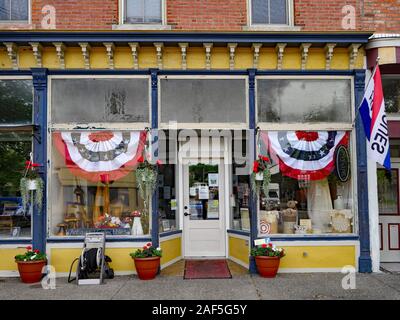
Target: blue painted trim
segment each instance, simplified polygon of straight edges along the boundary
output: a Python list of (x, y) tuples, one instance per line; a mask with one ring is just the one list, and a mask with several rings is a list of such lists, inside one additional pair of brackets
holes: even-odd
[[(158, 130), (157, 132), (158, 124), (158, 69), (150, 69), (151, 79), (151, 120), (152, 134), (151, 134), (153, 141), (152, 140), (153, 159), (155, 162), (158, 158)], [(159, 245), (159, 213), (158, 215), (159, 203), (158, 199), (159, 195), (158, 188), (157, 186), (154, 193), (152, 196), (152, 229), (151, 233), (152, 237), (152, 242), (153, 246), (158, 247)]]
[(0, 240), (0, 248), (2, 244), (3, 245), (14, 244), (16, 245), (21, 244), (21, 245), (32, 244), (32, 239), (14, 239), (16, 240), (10, 239), (4, 239)]
[[(44, 195), (47, 194), (47, 124), (47, 80), (48, 70), (44, 68), (32, 68), (31, 70), (33, 79), (34, 93), (34, 118), (33, 123), (38, 127), (38, 139), (33, 139), (33, 146), (34, 162), (41, 164), (40, 170), (39, 171), (40, 175), (44, 182)], [(38, 210), (37, 206), (34, 206), (33, 213), (33, 236), (32, 234), (33, 242), (33, 247), (42, 251), (45, 252), (46, 248), (46, 223), (47, 219), (46, 217), (47, 197), (44, 196), (42, 210)]]
[(151, 44), (155, 42), (173, 43), (184, 42), (196, 43), (201, 44), (205, 42), (211, 42), (222, 45), (230, 42), (251, 44), (255, 42), (266, 44), (274, 44), (280, 42), (297, 44), (310, 42), (323, 44), (331, 42), (341, 45), (346, 45), (350, 43), (358, 43), (365, 44), (373, 33), (361, 32), (341, 32), (328, 33), (318, 32), (314, 33), (304, 32), (250, 32), (164, 32), (143, 32), (121, 31), (83, 32), (68, 32), (58, 31), (54, 32), (32, 31), (2, 31), (0, 34), (0, 42), (4, 42), (11, 41), (16, 43), (41, 42), (58, 42), (71, 43), (75, 44), (79, 42), (142, 42)]
[[(366, 138), (360, 114), (357, 113), (358, 116), (355, 124), (356, 132), (357, 172), (357, 186), (358, 208), (359, 225), (360, 245), (359, 272), (366, 273), (372, 272), (372, 262), (370, 252), (370, 240), (369, 217), (368, 183)], [(365, 84), (365, 70), (354, 70), (355, 82), (355, 106), (357, 109), (363, 99)]]
[(250, 237), (250, 232), (246, 231), (238, 230), (228, 229), (227, 232), (229, 234), (234, 234), (244, 236)]
[(160, 233), (160, 238), (171, 236), (171, 235), (182, 234), (182, 230), (173, 230), (175, 231), (171, 231)]
[[(120, 238), (110, 237), (106, 236), (106, 241), (109, 242), (134, 242), (132, 243), (139, 242), (150, 242), (153, 240), (149, 237), (141, 238)], [(47, 243), (79, 243), (84, 241), (84, 237), (74, 237), (72, 238), (66, 237), (64, 238), (49, 238), (47, 239)]]
[(126, 69), (116, 69), (112, 70), (106, 69), (95, 69), (97, 70), (89, 69), (91, 70), (83, 69), (74, 69), (62, 70), (57, 69), (53, 70), (49, 70), (49, 75), (149, 75), (151, 70), (147, 69), (138, 70)]
[(0, 70), (0, 76), (32, 76), (32, 74), (31, 70), (16, 70), (6, 69), (4, 70)]

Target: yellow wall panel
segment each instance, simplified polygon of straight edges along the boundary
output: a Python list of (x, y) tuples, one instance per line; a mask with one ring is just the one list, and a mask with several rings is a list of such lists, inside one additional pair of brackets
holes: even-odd
[(217, 47), (212, 49), (211, 54), (211, 68), (214, 69), (229, 69), (229, 53), (228, 48), (224, 47)]
[(258, 68), (261, 69), (269, 69), (269, 70), (278, 68), (277, 67), (277, 55), (275, 51), (275, 48), (261, 48), (260, 51), (259, 61)]
[(181, 51), (179, 47), (165, 47), (163, 53), (163, 65), (164, 69), (180, 69), (182, 68), (181, 61), (182, 60)]
[(391, 64), (396, 63), (396, 47), (381, 47), (383, 48), (378, 48), (378, 55), (380, 58), (379, 63), (382, 64)]
[(296, 70), (300, 70), (301, 68), (301, 56), (300, 49), (298, 48), (286, 48), (284, 52), (282, 67), (284, 69)]
[(334, 53), (331, 64), (331, 70), (348, 70), (349, 68), (349, 53), (347, 48), (334, 48)]
[(14, 258), (17, 254), (22, 254), (26, 251), (25, 248), (15, 248), (10, 249), (6, 248), (7, 249), (0, 249), (0, 271), (17, 271), (18, 269), (17, 265)]
[(131, 49), (127, 47), (117, 47), (114, 52), (114, 60), (115, 68), (124, 69), (132, 69), (133, 67), (133, 59), (131, 51)]
[(59, 69), (60, 67), (58, 59), (55, 48), (48, 47), (44, 47), (42, 53), (42, 61), (43, 67), (51, 69)]
[(91, 51), (90, 52), (90, 64), (91, 68), (96, 69), (108, 69), (109, 67), (106, 52), (106, 48), (100, 47), (92, 47)]
[[(204, 69), (205, 67), (205, 50), (203, 47), (197, 48), (199, 47), (190, 47), (188, 48), (187, 61), (187, 65), (188, 69)], [(211, 54), (211, 59), (213, 59), (212, 55)]]
[(0, 50), (0, 68), (9, 69), (13, 68), (12, 67), (12, 63), (9, 57), (8, 56), (7, 52), (4, 50)]
[(161, 259), (161, 263), (162, 265), (174, 259), (182, 256), (181, 247), (181, 237), (177, 238), (175, 238), (170, 240), (164, 241), (161, 242), (161, 247), (163, 251), (163, 255)]
[(307, 62), (306, 69), (313, 70), (325, 70), (326, 66), (325, 65), (326, 58), (325, 60), (325, 52), (323, 48), (315, 48), (311, 47), (309, 50), (308, 60)]
[(157, 67), (157, 63), (156, 50), (154, 47), (140, 47), (138, 57), (139, 62), (139, 66), (141, 69), (150, 68), (155, 68)]
[(65, 58), (66, 68), (69, 69), (69, 68), (74, 69), (78, 68), (83, 69), (84, 67), (84, 60), (82, 54), (81, 48), (75, 47), (71, 47), (66, 49), (65, 54)]
[[(285, 246), (286, 256), (281, 259), (280, 268), (341, 268), (344, 266), (349, 265), (355, 266), (356, 260), (356, 250), (355, 246)], [(306, 256), (303, 254), (306, 253)]]
[(229, 256), (237, 259), (247, 264), (249, 263), (249, 250), (248, 241), (246, 240), (230, 236), (229, 237)]
[(251, 48), (246, 48), (240, 47), (236, 49), (235, 56), (235, 69), (246, 69), (253, 68), (253, 53)]
[(18, 51), (18, 55), (19, 67), (21, 69), (28, 69), (32, 68), (37, 67), (35, 59), (33, 53), (32, 49), (29, 47), (20, 47)]
[(359, 51), (355, 64), (355, 68), (358, 69), (364, 69), (364, 63), (366, 55), (365, 49), (364, 48), (360, 48)]

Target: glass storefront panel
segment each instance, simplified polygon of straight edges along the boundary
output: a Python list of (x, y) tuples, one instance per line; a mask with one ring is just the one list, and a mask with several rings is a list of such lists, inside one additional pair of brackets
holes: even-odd
[(379, 214), (386, 214), (390, 215), (399, 213), (399, 182), (398, 169), (392, 169), (389, 174), (388, 170), (382, 169), (377, 169), (378, 192), (378, 196)]
[(400, 110), (400, 76), (383, 76), (382, 79), (382, 85), (384, 93), (386, 112), (391, 113), (398, 113)]

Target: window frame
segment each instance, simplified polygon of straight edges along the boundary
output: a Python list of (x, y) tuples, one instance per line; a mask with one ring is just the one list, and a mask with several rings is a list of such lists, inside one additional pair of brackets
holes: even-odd
[(254, 0), (247, 0), (248, 23), (249, 28), (281, 28), (294, 27), (294, 5), (293, 0), (284, 0), (286, 1), (286, 5), (287, 23), (285, 24), (263, 24), (253, 23), (252, 6), (252, 1)]
[[(324, 123), (300, 123), (305, 128), (302, 130), (313, 131), (331, 131), (329, 130), (345, 131), (350, 133), (349, 144), (350, 148), (351, 170), (351, 186), (353, 209), (354, 216), (352, 221), (353, 227), (352, 233), (333, 233), (311, 234), (271, 234), (270, 236), (275, 238), (294, 238), (298, 237), (305, 238), (312, 238), (316, 236), (328, 238), (333, 237), (340, 237), (359, 236), (359, 221), (358, 210), (357, 183), (358, 178), (356, 173), (357, 171), (357, 146), (355, 126), (353, 125), (355, 117), (355, 99), (354, 76), (285, 76), (273, 75), (271, 76), (256, 76), (255, 83), (255, 107), (256, 127), (263, 131), (293, 131), (299, 128), (299, 123), (277, 123), (258, 122), (258, 96), (257, 92), (258, 88), (258, 80), (267, 79), (291, 79), (310, 80), (317, 79), (321, 80), (332, 79), (336, 79), (351, 80), (351, 100), (352, 123), (332, 123), (328, 122)], [(264, 237), (266, 236), (259, 233), (259, 224), (260, 200), (258, 194), (257, 201), (257, 237)], [(256, 147), (256, 154), (260, 154), (260, 147), (257, 142)]]
[[(249, 113), (249, 92), (248, 90), (249, 80), (248, 76), (213, 75), (169, 75), (167, 76), (163, 75), (158, 77), (158, 117), (159, 129), (195, 129), (248, 129), (250, 116)], [(245, 80), (245, 97), (246, 103), (245, 107), (246, 117), (246, 121), (239, 123), (231, 123), (227, 122), (223, 123), (194, 123), (188, 122), (182, 123), (175, 122), (171, 128), (170, 123), (162, 122), (161, 115), (162, 102), (161, 87), (161, 79), (170, 79), (177, 80), (181, 79), (200, 80)]]
[[(35, 94), (33, 83), (33, 76), (0, 76), (0, 81), (5, 80), (30, 80), (32, 83), (32, 120), (31, 124), (17, 125), (14, 126), (9, 124), (5, 125), (0, 125), (0, 132), (4, 129), (13, 132), (18, 131), (18, 127), (25, 128), (31, 128), (31, 130), (25, 129), (20, 130), (23, 132), (32, 132), (32, 145), (31, 149), (34, 153), (34, 139), (33, 135), (34, 127), (34, 104)], [(31, 215), (31, 231), (29, 237), (13, 237), (9, 236), (5, 237), (0, 237), (0, 243), (6, 241), (30, 241), (33, 237), (33, 231), (34, 223), (33, 221), (34, 215)]]
[(32, 0), (25, 0), (27, 1), (28, 11), (28, 18), (25, 20), (1, 20), (0, 18), (0, 25), (5, 24), (31, 24), (32, 22)]
[(129, 23), (125, 22), (126, 9), (125, 2), (125, 1), (129, 1), (127, 0), (118, 0), (119, 10), (119, 26), (123, 26), (141, 29), (154, 29), (161, 28), (166, 26), (167, 17), (166, 16), (166, 0), (160, 0), (161, 2), (161, 23)]
[[(151, 107), (152, 102), (151, 97), (152, 90), (151, 87), (151, 77), (148, 75), (92, 75), (48, 75), (48, 96), (47, 121), (48, 131), (47, 140), (48, 168), (49, 170), (46, 181), (47, 185), (51, 186), (52, 181), (51, 179), (52, 175), (50, 170), (52, 169), (53, 153), (54, 149), (53, 144), (52, 133), (59, 131), (100, 131), (104, 130), (125, 131), (129, 131), (144, 130), (150, 126), (152, 112)], [(52, 103), (52, 80), (61, 79), (88, 79), (148, 79), (149, 111), (149, 122), (140, 123), (128, 122), (119, 122), (113, 123), (108, 122), (102, 123), (87, 123), (88, 128), (77, 128), (77, 126), (82, 126), (82, 124), (72, 123), (52, 123), (51, 119)], [(57, 236), (51, 229), (52, 209), (51, 188), (48, 186), (46, 195), (47, 202), (46, 203), (47, 224), (46, 233), (48, 239), (60, 239), (64, 240), (75, 239), (82, 239), (84, 236)], [(107, 235), (107, 239), (127, 239), (137, 241), (151, 237), (151, 234), (147, 234), (142, 236), (122, 235)], [(149, 216), (151, 220), (152, 204), (150, 201), (149, 208)]]

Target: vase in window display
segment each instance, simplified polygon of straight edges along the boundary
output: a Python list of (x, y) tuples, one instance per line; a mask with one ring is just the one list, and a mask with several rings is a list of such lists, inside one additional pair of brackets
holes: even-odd
[(141, 217), (134, 217), (132, 228), (132, 235), (136, 236), (140, 236), (144, 234), (143, 229), (141, 222)]
[(331, 219), (330, 215), (333, 209), (332, 204), (331, 196), (328, 182), (327, 178), (321, 180), (315, 181), (311, 181), (309, 189), (307, 196), (308, 212), (309, 217), (312, 221), (312, 228), (319, 230), (323, 233), (330, 232), (331, 228), (330, 223), (331, 223)]

